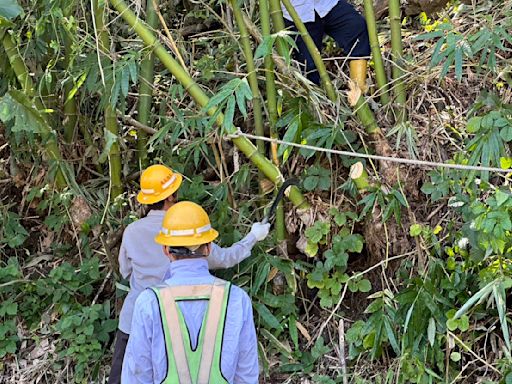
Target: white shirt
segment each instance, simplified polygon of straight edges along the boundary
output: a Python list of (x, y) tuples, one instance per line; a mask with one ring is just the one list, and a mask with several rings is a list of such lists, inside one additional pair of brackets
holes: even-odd
[[(136, 221), (127, 226), (124, 232), (119, 255), (119, 262), (120, 272), (123, 278), (130, 278), (130, 290), (124, 301), (120, 316), (118, 328), (125, 333), (130, 334), (135, 301), (141, 292), (145, 289), (162, 283), (169, 269), (170, 259), (164, 254), (162, 246), (153, 240), (160, 230), (165, 213), (165, 210), (151, 210), (147, 216)], [(214, 244), (207, 260), (209, 269), (229, 268), (236, 265), (246, 258), (250, 256), (252, 248), (257, 241), (254, 235), (248, 234), (245, 238), (228, 248), (222, 248)]]
[[(294, 7), (303, 23), (315, 21), (315, 11), (322, 18), (326, 16), (334, 7), (338, 2), (338, 0), (289, 0)], [(285, 19), (292, 21), (291, 17), (283, 5), (282, 4), (283, 15)]]

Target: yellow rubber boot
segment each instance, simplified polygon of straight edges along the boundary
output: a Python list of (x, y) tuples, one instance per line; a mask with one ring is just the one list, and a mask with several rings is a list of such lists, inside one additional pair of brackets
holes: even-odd
[(367, 74), (367, 60), (351, 60), (350, 63), (350, 79), (356, 83), (361, 90), (363, 94), (367, 91), (367, 86), (366, 82)]

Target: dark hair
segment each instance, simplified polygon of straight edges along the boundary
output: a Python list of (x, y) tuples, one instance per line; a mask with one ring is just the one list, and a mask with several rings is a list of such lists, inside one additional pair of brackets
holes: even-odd
[(164, 200), (151, 204), (148, 205), (148, 210), (162, 210), (164, 206), (165, 200), (164, 198)]
[(177, 199), (177, 195), (176, 192), (175, 192), (165, 199), (155, 203), (147, 205), (148, 209), (148, 213), (150, 209), (151, 210), (163, 210), (164, 208), (165, 201), (171, 199), (174, 201), (178, 200)]
[(168, 246), (167, 248), (170, 254), (172, 254), (176, 260), (192, 259), (196, 258), (207, 257), (208, 255), (203, 254), (205, 249), (208, 244), (203, 244), (200, 246), (194, 251), (192, 251), (186, 247), (172, 247)]

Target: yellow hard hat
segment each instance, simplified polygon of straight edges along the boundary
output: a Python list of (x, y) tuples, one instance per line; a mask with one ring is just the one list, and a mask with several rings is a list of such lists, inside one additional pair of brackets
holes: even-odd
[(153, 165), (144, 170), (140, 179), (140, 183), (141, 191), (138, 193), (137, 198), (138, 202), (142, 204), (153, 204), (163, 200), (171, 196), (174, 192), (178, 190), (182, 182), (182, 175), (174, 172), (170, 169), (163, 165), (157, 164), (158, 165)]
[(209, 217), (202, 207), (192, 202), (184, 201), (175, 204), (168, 209), (164, 217), (161, 230), (154, 240), (159, 244), (178, 247), (187, 247), (205, 244), (209, 243), (218, 237), (218, 232), (211, 227)]

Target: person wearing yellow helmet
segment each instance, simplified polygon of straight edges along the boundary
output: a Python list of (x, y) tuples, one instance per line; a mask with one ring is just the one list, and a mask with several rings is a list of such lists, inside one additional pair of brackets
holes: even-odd
[(212, 228), (207, 213), (197, 204), (186, 201), (174, 204), (165, 214), (160, 232), (155, 236), (155, 241), (163, 247), (163, 251), (170, 261), (168, 275), (164, 282), (141, 293), (136, 301), (131, 330), (122, 370), (122, 384), (177, 383), (217, 384), (230, 383), (258, 384), (258, 362), (257, 341), (250, 298), (242, 289), (211, 275), (208, 270), (208, 259), (213, 248), (213, 242), (218, 236), (218, 232)]
[[(132, 319), (135, 302), (138, 296), (144, 289), (161, 283), (168, 271), (169, 261), (161, 246), (154, 242), (154, 237), (159, 233), (165, 212), (177, 202), (177, 192), (182, 183), (182, 175), (163, 165), (157, 164), (149, 167), (142, 172), (140, 180), (140, 191), (137, 196), (137, 202), (149, 206), (150, 210), (146, 216), (128, 225), (124, 232), (119, 254), (119, 262), (121, 277), (130, 279), (130, 290), (124, 301), (120, 315), (109, 379), (108, 384), (119, 384), (121, 379), (121, 369), (126, 346), (130, 336)], [(227, 248), (222, 248), (213, 243), (207, 261), (209, 269), (231, 268), (250, 256), (252, 249), (256, 242), (265, 239), (269, 232), (270, 224), (254, 223), (248, 235), (238, 242)]]

